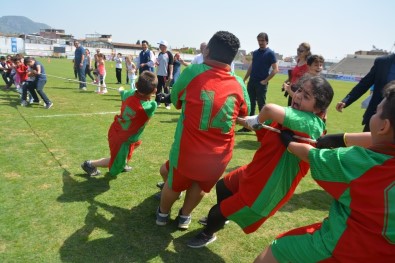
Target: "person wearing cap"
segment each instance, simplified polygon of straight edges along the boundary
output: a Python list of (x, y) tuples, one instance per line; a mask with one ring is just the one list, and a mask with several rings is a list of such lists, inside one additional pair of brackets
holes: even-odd
[[(167, 50), (168, 46), (168, 42), (166, 40), (162, 40), (158, 43), (159, 45), (160, 52), (158, 55), (156, 64), (157, 66), (157, 75), (158, 79), (157, 94), (162, 93), (162, 89), (164, 94), (169, 94), (169, 90), (168, 85), (171, 81), (173, 78), (173, 64), (174, 60), (173, 55), (170, 51)], [(166, 109), (170, 109), (170, 103), (165, 103)], [(156, 99), (159, 107), (160, 104), (160, 100)]]

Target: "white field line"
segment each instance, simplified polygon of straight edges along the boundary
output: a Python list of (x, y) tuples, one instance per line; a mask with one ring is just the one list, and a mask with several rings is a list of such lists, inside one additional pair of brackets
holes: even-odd
[(119, 113), (119, 111), (115, 112), (103, 112), (91, 113), (87, 113), (69, 114), (62, 114), (50, 115), (46, 115), (32, 116), (30, 117), (37, 118), (50, 118), (65, 117), (82, 116), (100, 115), (115, 114)]

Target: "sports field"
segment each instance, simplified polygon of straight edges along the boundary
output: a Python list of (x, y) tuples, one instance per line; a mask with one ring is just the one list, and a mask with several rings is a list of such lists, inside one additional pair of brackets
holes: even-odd
[[(77, 83), (66, 79), (74, 79), (71, 60), (62, 59), (37, 59), (43, 63), (49, 77), (44, 91), (55, 105), (47, 111), (41, 104), (21, 108), (18, 93), (13, 89), (9, 91), (0, 90), (1, 153), (0, 158), (0, 262), (246, 262), (251, 262), (271, 241), (277, 234), (290, 229), (322, 220), (327, 214), (331, 198), (316, 185), (309, 174), (301, 183), (292, 199), (273, 217), (266, 222), (255, 234), (247, 235), (232, 221), (219, 233), (217, 241), (202, 249), (190, 249), (184, 243), (201, 229), (196, 219), (206, 215), (216, 200), (215, 190), (206, 196), (194, 212), (189, 230), (179, 232), (175, 221), (164, 227), (155, 225), (155, 211), (159, 202), (153, 197), (157, 190), (155, 184), (160, 180), (159, 167), (167, 159), (179, 113), (174, 107), (170, 110), (159, 108), (147, 126), (142, 136), (142, 146), (136, 150), (130, 163), (133, 168), (132, 172), (120, 174), (117, 178), (110, 176), (102, 169), (102, 175), (88, 179), (79, 166), (85, 160), (108, 156), (107, 132), (114, 116), (120, 109), (119, 93), (112, 89), (105, 96), (94, 93), (95, 86), (88, 86), (88, 91), (80, 92)], [(356, 83), (331, 81), (335, 91), (335, 96), (328, 112), (327, 128), (329, 133), (360, 131), (363, 112), (359, 104), (368, 94), (340, 113), (336, 112), (335, 105)], [(258, 145), (253, 133), (237, 135), (233, 158), (226, 171), (230, 171), (250, 161)], [(286, 75), (278, 75), (269, 83), (268, 102), (285, 105), (286, 101), (281, 91), (281, 83), (286, 79)], [(107, 84), (109, 88), (117, 88), (113, 62), (107, 62)], [(173, 208), (172, 219), (174, 219), (182, 202), (177, 200)], [(245, 73), (240, 71), (239, 75), (243, 77)], [(124, 82), (127, 75), (123, 72)]]

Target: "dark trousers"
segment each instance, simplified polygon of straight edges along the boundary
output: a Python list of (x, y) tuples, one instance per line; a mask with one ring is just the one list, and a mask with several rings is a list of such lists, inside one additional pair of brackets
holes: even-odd
[(90, 67), (88, 66), (86, 66), (85, 71), (85, 76), (88, 75), (93, 82), (94, 78), (92, 75), (92, 71)]
[(39, 97), (38, 99), (37, 92), (38, 93), (46, 105), (47, 104), (51, 103), (51, 102), (43, 90), (46, 83), (46, 80), (39, 80), (41, 79), (38, 80), (25, 82), (23, 86), (22, 87), (22, 100), (26, 101), (27, 99), (27, 91), (29, 91), (29, 92), (33, 98), (34, 102), (39, 102)]
[(207, 224), (203, 231), (205, 234), (210, 236), (217, 232), (222, 228), (224, 227), (225, 223), (228, 219), (222, 215), (220, 208), (220, 203), (227, 198), (233, 195), (233, 193), (226, 187), (224, 182), (223, 179), (222, 179), (217, 182), (216, 187), (217, 200), (217, 204), (212, 207), (209, 212), (207, 219)]
[(78, 69), (75, 67), (73, 67), (74, 75), (77, 80), (78, 77)]
[(86, 87), (86, 81), (85, 72), (85, 68), (83, 67), (78, 67), (77, 69), (77, 73), (80, 84), (79, 82), (79, 88), (81, 89), (85, 87)]
[(34, 86), (34, 82), (32, 81), (27, 81), (22, 84), (22, 101), (27, 101), (27, 92), (29, 91), (30, 94), (34, 101), (34, 102), (38, 103), (39, 101), (39, 99), (36, 92), (35, 91)]
[[(166, 84), (167, 80), (167, 77), (165, 76), (159, 76), (159, 75), (157, 76), (158, 80), (157, 90), (156, 94), (162, 93), (162, 89), (164, 94), (169, 94), (169, 89)], [(156, 96), (156, 101), (158, 104), (159, 105), (160, 103), (159, 96)], [(170, 105), (169, 103), (165, 103), (166, 106)]]
[(258, 102), (258, 110), (260, 111), (263, 107), (265, 104), (268, 85), (262, 85), (259, 80), (251, 79), (250, 77), (250, 79), (247, 86), (247, 90), (249, 95), (251, 108), (250, 115), (251, 116), (255, 115), (256, 102), (257, 104)]
[(12, 81), (10, 77), (10, 73), (8, 72), (3, 72), (2, 75), (2, 77), (4, 81), (7, 86), (11, 86), (12, 82)]
[(122, 82), (122, 76), (121, 78), (122, 73), (121, 75), (122, 71), (122, 68), (116, 68), (116, 74), (117, 82), (120, 83)]

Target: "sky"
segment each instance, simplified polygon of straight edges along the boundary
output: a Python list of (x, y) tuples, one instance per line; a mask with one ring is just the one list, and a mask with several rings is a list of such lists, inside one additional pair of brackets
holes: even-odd
[(161, 40), (167, 40), (171, 48), (192, 47), (199, 48), (200, 42), (207, 42), (215, 32), (222, 30), (228, 31), (239, 37), (241, 48), (249, 52), (258, 48), (256, 37), (260, 32), (266, 32), (269, 37), (269, 47), (283, 56), (295, 56), (298, 45), (303, 42), (310, 43), (312, 53), (322, 55), (327, 59), (339, 60), (359, 50), (372, 50), (373, 46), (379, 49), (395, 52), (395, 0), (389, 0), (333, 0), (329, 1), (315, 0), (277, 0), (273, 1), (255, 0), (206, 0), (188, 1), (174, 0), (160, 1), (94, 0), (70, 0), (66, 1), (40, 0), (35, 2), (24, 0), (15, 0), (1, 6), (0, 16), (13, 15), (25, 16), (35, 22), (44, 23), (56, 29), (64, 29), (66, 34), (71, 34), (78, 38), (85, 38), (85, 34), (111, 34), (113, 42), (130, 43), (134, 44), (139, 40), (147, 40), (153, 47)]

